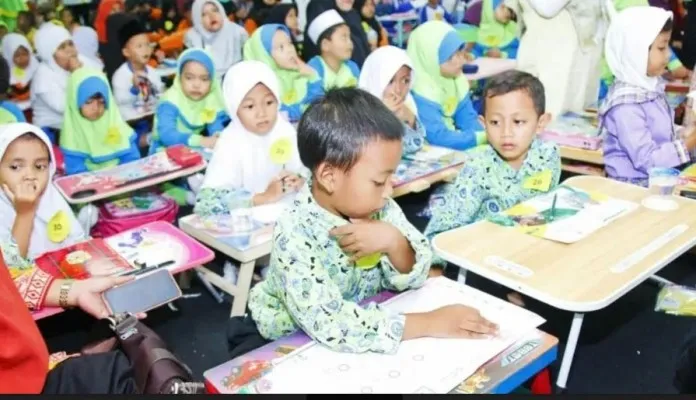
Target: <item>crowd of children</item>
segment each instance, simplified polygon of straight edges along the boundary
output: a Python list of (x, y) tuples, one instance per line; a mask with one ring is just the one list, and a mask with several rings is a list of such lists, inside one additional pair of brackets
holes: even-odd
[[(389, 45), (389, 34), (378, 21), (375, 0), (243, 1), (104, 0), (90, 6), (58, 2), (29, 11), (24, 1), (12, 2), (14, 17), (4, 23), (0, 75), (0, 253), (23, 302), (33, 311), (46, 306), (77, 306), (99, 318), (106, 312), (99, 293), (128, 278), (94, 278), (83, 281), (55, 280), (36, 267), (34, 257), (89, 237), (52, 182), (58, 166), (68, 175), (114, 167), (179, 144), (213, 154), (201, 182), (176, 181), (163, 186), (161, 191), (203, 218), (229, 216), (252, 207), (277, 205), (284, 208), (274, 228), (272, 250), (264, 280), (252, 288), (246, 316), (231, 318), (228, 342), (234, 356), (299, 330), (336, 351), (394, 353), (402, 341), (421, 337), (476, 338), (494, 334), (498, 328), (469, 306), (454, 305), (424, 313), (394, 314), (376, 305), (360, 306), (361, 301), (385, 289), (400, 291), (421, 286), (429, 276), (440, 275), (446, 263), (433, 255), (429, 241), (437, 234), (482, 220), (557, 186), (561, 178), (559, 147), (536, 137), (553, 118), (566, 111), (580, 111), (601, 99), (599, 114), (608, 177), (645, 186), (651, 167), (683, 167), (694, 159), (696, 124), (675, 128), (673, 112), (665, 99), (663, 76), (689, 78), (692, 72), (676, 60), (670, 45), (676, 22), (674, 13), (639, 2), (615, 0), (483, 0), (474, 42), (466, 42), (471, 25), (434, 0), (417, 10), (421, 21), (403, 49)], [(427, 144), (468, 152), (463, 168), (452, 184), (443, 185), (424, 234), (414, 228), (392, 197), (393, 177), (402, 156), (418, 152)], [(518, 68), (489, 78), (477, 104), (463, 69), (474, 57), (518, 58)], [(26, 391), (61, 392), (60, 385), (48, 390), (51, 372), (44, 372)], [(174, 78), (165, 86), (156, 66), (175, 58)], [(132, 384), (104, 389), (102, 380), (84, 384), (93, 391), (132, 393)], [(13, 388), (0, 370), (0, 389)], [(25, 356), (45, 363), (45, 351)], [(522, 305), (521, 297), (512, 293), (510, 300)], [(18, 107), (29, 102), (31, 114)], [(57, 165), (56, 150), (65, 166)]]

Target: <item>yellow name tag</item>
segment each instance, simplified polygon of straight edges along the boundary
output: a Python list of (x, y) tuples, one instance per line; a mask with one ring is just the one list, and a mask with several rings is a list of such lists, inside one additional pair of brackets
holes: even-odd
[(274, 141), (270, 148), (270, 158), (273, 163), (279, 165), (285, 164), (289, 162), (291, 158), (292, 144), (289, 138), (284, 137), (278, 139)]
[(121, 136), (119, 128), (113, 127), (109, 128), (109, 129), (105, 139), (106, 144), (111, 146), (115, 146), (119, 144), (121, 140)]
[(17, 77), (18, 78), (23, 78), (25, 75), (25, 70), (15, 66), (13, 69), (13, 75)]
[(454, 97), (449, 97), (444, 101), (443, 105), (443, 109), (444, 115), (449, 117), (449, 116), (453, 115), (456, 109), (457, 103), (457, 99)]
[(345, 87), (349, 87), (348, 88), (357, 86), (357, 80), (353, 77), (352, 77), (346, 82)]
[(381, 253), (376, 253), (371, 255), (365, 256), (359, 259), (355, 262), (356, 267), (362, 269), (372, 269), (378, 265), (381, 258)]
[(288, 89), (282, 96), (282, 102), (285, 104), (291, 105), (297, 103), (298, 99), (297, 98), (297, 92), (293, 89)]
[(546, 192), (550, 189), (551, 183), (552, 175), (550, 170), (545, 170), (525, 179), (523, 183), (523, 188), (530, 190), (534, 190)]
[(50, 241), (56, 243), (60, 243), (64, 241), (68, 236), (71, 229), (70, 224), (70, 220), (64, 211), (60, 210), (61, 211), (56, 212), (53, 216), (49, 221), (47, 227), (47, 235)]
[(166, 31), (171, 31), (174, 27), (174, 23), (172, 21), (168, 20), (166, 21), (165, 22), (164, 27)]
[(203, 121), (203, 123), (207, 124), (213, 122), (215, 118), (215, 113), (213, 110), (209, 109), (204, 109), (201, 113), (201, 117)]

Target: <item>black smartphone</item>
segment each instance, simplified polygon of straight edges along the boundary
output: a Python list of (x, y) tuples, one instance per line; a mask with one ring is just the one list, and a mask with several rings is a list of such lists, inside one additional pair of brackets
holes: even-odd
[(134, 314), (148, 311), (161, 306), (179, 298), (182, 294), (180, 289), (171, 273), (165, 269), (160, 269), (154, 272), (138, 276), (133, 280), (112, 288), (103, 293), (103, 298), (111, 314), (128, 312)]
[(693, 191), (684, 190), (680, 191), (680, 196), (696, 200), (696, 191)]

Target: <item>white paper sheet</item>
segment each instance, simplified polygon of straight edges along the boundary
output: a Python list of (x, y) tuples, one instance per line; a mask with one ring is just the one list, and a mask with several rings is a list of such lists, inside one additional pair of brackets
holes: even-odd
[(452, 155), (454, 155), (455, 151), (451, 149), (436, 146), (426, 145), (421, 150), (413, 154), (405, 155), (405, 159), (406, 158), (413, 160), (426, 162), (429, 161), (436, 161)]
[(337, 353), (321, 345), (316, 344), (303, 347), (283, 358), (263, 380), (264, 393), (447, 393), (476, 371), (479, 367), (511, 345), (522, 336), (542, 324), (544, 319), (529, 311), (479, 291), (443, 277), (429, 279), (423, 288), (400, 295), (383, 304), (385, 308), (399, 312), (421, 312), (428, 311), (450, 304), (465, 304), (478, 308), (485, 317), (500, 325), (500, 336), (488, 339), (446, 339), (424, 338), (403, 342), (395, 355), (389, 355), (372, 353), (362, 354)]

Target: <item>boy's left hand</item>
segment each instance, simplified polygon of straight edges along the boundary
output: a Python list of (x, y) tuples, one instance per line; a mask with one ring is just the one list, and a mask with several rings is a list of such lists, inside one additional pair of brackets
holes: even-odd
[(386, 222), (367, 219), (358, 220), (356, 219), (351, 219), (351, 223), (335, 228), (330, 231), (330, 235), (338, 238), (338, 244), (345, 253), (350, 255), (351, 260), (354, 261), (366, 256), (378, 253), (389, 253), (393, 244), (397, 243), (397, 237), (402, 234), (392, 225)]

